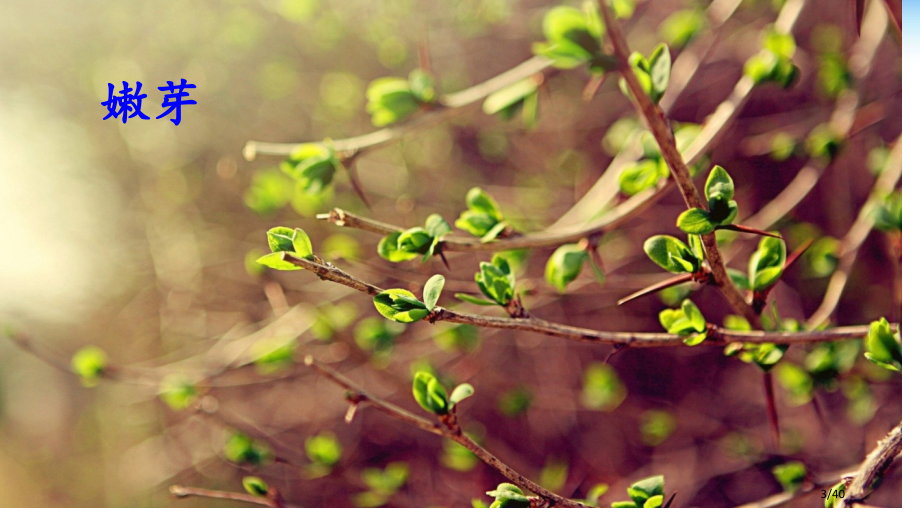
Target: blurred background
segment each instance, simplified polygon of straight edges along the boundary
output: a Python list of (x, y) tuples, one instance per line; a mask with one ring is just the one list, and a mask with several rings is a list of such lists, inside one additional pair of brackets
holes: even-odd
[[(741, 505), (782, 491), (770, 470), (790, 460), (802, 461), (814, 477), (853, 467), (901, 418), (901, 378), (863, 360), (859, 342), (790, 349), (777, 391), (782, 441), (772, 444), (759, 369), (715, 348), (626, 350), (604, 364), (610, 348), (537, 335), (438, 325), (385, 323), (365, 296), (302, 272), (261, 271), (252, 260), (267, 251), (264, 231), (278, 225), (304, 228), (322, 257), (375, 285), (415, 290), (434, 272), (448, 277), (444, 302), (452, 305), (454, 291), (475, 292), (472, 275), (488, 254), (449, 254), (450, 271), (440, 261), (387, 263), (375, 253), (378, 236), (317, 221), (314, 215), (339, 207), (396, 225), (414, 227), (435, 211), (453, 223), (473, 185), (492, 193), (517, 231), (540, 230), (555, 221), (599, 179), (623, 140), (610, 126), (635, 114), (612, 79), (587, 103), (580, 96), (589, 78), (584, 68), (546, 74), (536, 129), (484, 115), (477, 102), (435, 125), (359, 157), (355, 168), (371, 207), (362, 204), (344, 174), (319, 195), (300, 193), (278, 168), (281, 157), (243, 158), (246, 141), (303, 142), (359, 135), (374, 129), (364, 108), (367, 83), (380, 76), (405, 76), (418, 65), (419, 41), (427, 48), (440, 92), (454, 92), (485, 80), (530, 58), (532, 42), (542, 41), (541, 18), (556, 2), (537, 0), (224, 0), (112, 2), (5, 0), (0, 7), (0, 321), (30, 338), (37, 356), (0, 337), (0, 506), (225, 506), (227, 501), (170, 498), (171, 483), (239, 491), (241, 477), (256, 473), (298, 506), (466, 506), (504, 480), (465, 451), (364, 407), (348, 426), (343, 392), (301, 365), (310, 353), (384, 398), (420, 414), (409, 389), (413, 370), (432, 369), (450, 383), (471, 382), (477, 389), (459, 413), (465, 429), (505, 462), (554, 491), (581, 499), (595, 483), (611, 485), (601, 504), (624, 499), (629, 482), (663, 473), (675, 507)], [(809, 159), (791, 147), (828, 119), (843, 87), (831, 64), (844, 60), (856, 40), (854, 13), (838, 0), (808, 0), (795, 28), (801, 77), (794, 88), (760, 87), (710, 157), (733, 175), (744, 217), (774, 198)], [(600, 249), (608, 276), (601, 286), (586, 271), (561, 297), (542, 279), (549, 248), (514, 255), (531, 313), (554, 321), (597, 329), (660, 332), (657, 314), (673, 298), (651, 296), (618, 308), (616, 300), (663, 277), (640, 249), (652, 234), (669, 233), (684, 204), (675, 190), (652, 209), (605, 236)], [(880, 149), (901, 135), (900, 33), (886, 34), (860, 91), (862, 106), (854, 132), (813, 191), (776, 228), (795, 241), (845, 235), (874, 183)], [(701, 123), (730, 92), (783, 2), (744, 0), (722, 27), (713, 47), (669, 114), (676, 122)], [(882, 316), (900, 323), (900, 271), (888, 234), (875, 230), (863, 246), (833, 322), (843, 325), (867, 323)], [(834, 257), (815, 254), (797, 264), (774, 292), (781, 316), (803, 320), (819, 306)], [(625, 25), (632, 48), (648, 53), (662, 40), (662, 22), (679, 9), (703, 13), (707, 0), (639, 1)], [(108, 83), (142, 82), (147, 120), (103, 121)], [(89, 344), (104, 349), (118, 378), (88, 389), (68, 370), (72, 353)], [(183, 78), (196, 85), (179, 127), (160, 119), (160, 85)], [(698, 290), (692, 297), (713, 323), (731, 311), (714, 290)], [(899, 462), (869, 503), (901, 506)], [(832, 379), (795, 383), (797, 373), (814, 373), (815, 355), (831, 356)], [(755, 240), (746, 240), (733, 265), (743, 271)], [(821, 507), (821, 497), (811, 492), (791, 504)], [(499, 309), (467, 306), (463, 310), (500, 315)]]

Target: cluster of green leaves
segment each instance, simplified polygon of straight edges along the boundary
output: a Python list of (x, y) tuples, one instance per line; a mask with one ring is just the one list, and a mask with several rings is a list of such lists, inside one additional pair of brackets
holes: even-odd
[(247, 476), (242, 478), (242, 485), (246, 492), (254, 496), (266, 496), (269, 491), (269, 487), (265, 481), (258, 477), (252, 476)]
[(610, 507), (617, 508), (662, 508), (664, 505), (664, 476), (658, 475), (635, 482), (631, 486), (627, 488), (627, 492), (632, 501), (620, 501), (612, 503)]
[(885, 369), (898, 372), (902, 372), (902, 350), (900, 332), (893, 332), (889, 323), (884, 317), (870, 324), (870, 331), (865, 340), (865, 356), (868, 360)]
[(556, 249), (547, 261), (545, 268), (545, 279), (547, 283), (554, 287), (560, 294), (564, 293), (567, 285), (574, 281), (580, 273), (586, 261), (590, 259), (587, 249), (581, 244), (565, 244)]
[[(629, 57), (629, 63), (644, 92), (650, 97), (653, 103), (657, 104), (664, 95), (670, 78), (671, 60), (670, 51), (667, 45), (663, 43), (656, 47), (647, 58), (641, 53), (635, 50)], [(632, 97), (625, 79), (621, 78), (619, 84), (622, 91), (628, 97)]]
[(185, 376), (181, 374), (170, 374), (161, 381), (159, 389), (159, 396), (162, 401), (174, 411), (182, 411), (189, 407), (198, 397), (198, 390), (193, 382)]
[(508, 483), (500, 483), (495, 490), (486, 492), (487, 496), (491, 496), (495, 499), (489, 507), (492, 508), (530, 508), (530, 500), (525, 496), (523, 492), (518, 486)]
[(785, 492), (790, 493), (795, 493), (802, 485), (806, 481), (807, 470), (804, 464), (798, 461), (793, 461), (776, 466), (773, 468), (772, 472), (776, 480), (782, 487)]
[(226, 458), (233, 463), (242, 464), (250, 464), (258, 466), (270, 464), (274, 459), (274, 453), (271, 447), (267, 443), (254, 439), (239, 431), (233, 431), (224, 446), (224, 453)]
[(604, 30), (603, 22), (596, 6), (593, 2), (585, 2), (581, 10), (573, 7), (561, 6), (550, 9), (543, 19), (543, 32), (547, 41), (533, 44), (533, 53), (552, 59), (556, 68), (569, 69), (585, 64), (594, 75), (615, 71), (615, 60), (603, 52), (601, 41)]
[(902, 230), (902, 195), (901, 191), (896, 191), (887, 196), (875, 212), (875, 227), (886, 232), (896, 232), (900, 233)]
[(644, 251), (652, 261), (667, 271), (674, 273), (696, 273), (700, 271), (705, 257), (701, 240), (699, 236), (691, 234), (688, 238), (689, 247), (675, 237), (664, 235), (653, 236), (646, 240), (643, 246)]
[(709, 209), (708, 211), (698, 208), (690, 208), (679, 215), (677, 222), (678, 228), (687, 233), (700, 235), (714, 232), (719, 226), (731, 224), (738, 212), (738, 204), (733, 200), (734, 192), (734, 184), (732, 179), (725, 169), (720, 166), (715, 166), (711, 171), (705, 185), (704, 190)]
[(314, 256), (311, 240), (301, 228), (293, 229), (286, 227), (274, 227), (267, 232), (268, 243), (271, 253), (258, 258), (257, 263), (277, 270), (297, 270), (302, 268), (283, 260), (282, 256), (286, 253), (307, 260), (312, 260)]
[(331, 472), (333, 467), (338, 463), (341, 457), (341, 446), (338, 441), (336, 436), (332, 432), (326, 431), (317, 435), (307, 438), (304, 443), (304, 449), (310, 464), (306, 466), (305, 470), (309, 478), (317, 478), (325, 476)]
[[(755, 344), (751, 343), (733, 343), (726, 346), (724, 351), (727, 356), (736, 356), (744, 362), (756, 364), (764, 373), (770, 371), (783, 357), (789, 346), (770, 343)], [(724, 321), (724, 327), (729, 330), (750, 331), (752, 326), (745, 318), (737, 315), (727, 315)], [(783, 331), (795, 332), (803, 330), (801, 324), (793, 319), (782, 319), (779, 324)]]
[(627, 395), (627, 390), (625, 385), (620, 379), (615, 371), (610, 365), (600, 362), (593, 362), (585, 369), (582, 376), (582, 384), (581, 401), (582, 405), (591, 410), (611, 411), (618, 407), (625, 399)]
[(507, 306), (513, 301), (515, 294), (515, 277), (507, 260), (502, 255), (494, 255), (491, 262), (480, 262), (480, 271), (474, 274), (474, 278), (482, 293), (488, 300), (460, 293), (455, 295), (458, 299), (478, 305), (492, 305)]
[(538, 89), (541, 83), (533, 77), (529, 77), (493, 92), (483, 102), (483, 111), (488, 115), (498, 115), (501, 119), (508, 121), (520, 112), (526, 128), (531, 129), (537, 125)]
[(757, 54), (748, 59), (744, 67), (744, 74), (752, 78), (756, 85), (771, 81), (779, 84), (785, 88), (792, 86), (800, 75), (800, 70), (792, 63), (792, 58), (796, 51), (796, 42), (792, 35), (769, 30), (765, 35), (763, 41), (763, 49)]
[[(656, 185), (662, 180), (668, 177), (670, 173), (669, 167), (661, 154), (660, 148), (651, 133), (646, 130), (640, 130), (635, 133), (643, 149), (643, 158), (638, 161), (624, 167), (619, 177), (620, 190), (627, 196), (632, 196)], [(678, 150), (683, 154), (701, 131), (701, 126), (694, 124), (681, 124), (676, 129), (674, 135)], [(702, 164), (691, 166), (691, 174), (695, 176), (703, 165)]]
[(296, 186), (299, 190), (312, 195), (319, 195), (326, 187), (332, 183), (335, 173), (343, 166), (330, 145), (308, 143), (297, 147), (280, 166), (280, 170), (294, 180)]
[(394, 232), (382, 238), (377, 247), (378, 254), (383, 258), (391, 262), (401, 262), (413, 259), (422, 254), (422, 262), (427, 261), (431, 256), (439, 251), (440, 238), (451, 232), (451, 228), (445, 219), (438, 214), (431, 214), (426, 220), (424, 227), (413, 227), (401, 232)]
[(80, 349), (72, 356), (71, 365), (73, 372), (79, 376), (83, 385), (87, 387), (91, 387), (97, 385), (103, 376), (108, 363), (108, 357), (105, 351), (95, 346), (87, 346)]
[(410, 291), (403, 289), (394, 289), (384, 290), (373, 298), (374, 304), (379, 313), (387, 319), (398, 322), (409, 323), (421, 320), (428, 316), (435, 308), (445, 283), (445, 278), (439, 274), (431, 277), (424, 286), (423, 295), (424, 302), (417, 299)]
[(425, 411), (438, 415), (447, 415), (452, 411), (457, 403), (473, 395), (474, 390), (471, 384), (463, 383), (455, 387), (448, 399), (446, 390), (439, 380), (432, 373), (419, 370), (414, 377), (412, 386), (414, 399)]
[(489, 242), (498, 237), (508, 226), (497, 204), (493, 198), (479, 187), (474, 187), (467, 192), (466, 203), (468, 210), (464, 211), (455, 222), (456, 227), (466, 231), (475, 236), (480, 237), (482, 242)]
[(409, 73), (408, 79), (393, 77), (384, 77), (373, 80), (368, 86), (366, 94), (368, 101), (366, 109), (371, 116), (373, 125), (380, 127), (395, 123), (418, 111), (421, 107), (433, 105), (436, 101), (437, 94), (435, 90), (433, 77), (427, 72), (420, 69), (416, 69)]
[(356, 495), (353, 500), (360, 507), (378, 507), (383, 505), (405, 484), (409, 474), (409, 466), (402, 462), (390, 462), (384, 469), (374, 468), (367, 468), (362, 471), (361, 476), (369, 491), (362, 492)]
[(688, 345), (693, 346), (698, 344), (705, 340), (708, 334), (706, 321), (699, 309), (691, 300), (687, 299), (682, 302), (680, 309), (666, 309), (660, 312), (659, 316), (659, 320), (662, 326), (666, 329), (668, 333), (680, 335), (686, 337), (683, 341)]

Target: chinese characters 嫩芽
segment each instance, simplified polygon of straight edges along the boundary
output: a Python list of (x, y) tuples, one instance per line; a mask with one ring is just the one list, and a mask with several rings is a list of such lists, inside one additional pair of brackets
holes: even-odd
[[(148, 94), (141, 94), (142, 82), (136, 82), (135, 88), (131, 88), (127, 81), (122, 81), (123, 88), (116, 93), (113, 83), (108, 83), (108, 100), (101, 103), (109, 112), (103, 119), (104, 121), (110, 118), (121, 119), (122, 123), (126, 123), (128, 119), (136, 117), (146, 120), (151, 118), (142, 112), (142, 103)], [(160, 119), (172, 113), (173, 117), (169, 119), (176, 126), (180, 125), (183, 105), (195, 105), (197, 101), (189, 99), (190, 95), (186, 90), (196, 88), (195, 84), (188, 83), (183, 77), (178, 85), (171, 81), (167, 81), (167, 86), (158, 87), (158, 90), (166, 92), (161, 106), (166, 110), (155, 119)]]

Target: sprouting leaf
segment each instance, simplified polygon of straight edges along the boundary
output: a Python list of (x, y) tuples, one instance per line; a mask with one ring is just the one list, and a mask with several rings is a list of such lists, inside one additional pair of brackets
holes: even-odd
[[(627, 488), (627, 492), (631, 499), (635, 507), (659, 507), (663, 504), (664, 484), (664, 476), (658, 475), (635, 482), (631, 486)], [(631, 507), (626, 505), (616, 507)]]
[(424, 303), (429, 312), (434, 310), (435, 307), (445, 284), (445, 279), (442, 275), (438, 274), (431, 277), (425, 284), (423, 292)]
[(180, 411), (189, 407), (198, 398), (198, 391), (194, 384), (187, 378), (180, 374), (172, 374), (165, 377), (161, 382), (159, 389), (159, 397), (165, 403), (174, 411)]
[(659, 313), (659, 320), (662, 326), (666, 329), (668, 333), (686, 336), (684, 342), (689, 346), (697, 345), (703, 341), (707, 337), (706, 321), (699, 309), (691, 300), (687, 299), (683, 301), (680, 309), (665, 309)]
[(298, 188), (303, 192), (314, 195), (320, 194), (326, 187), (332, 183), (335, 173), (342, 166), (333, 149), (325, 145), (317, 144), (303, 144), (292, 151), (288, 158), (280, 164), (280, 169), (294, 180)]
[(841, 482), (827, 491), (827, 496), (824, 503), (824, 508), (834, 508), (836, 505), (838, 500), (844, 497), (847, 486), (845, 482)]
[(649, 58), (649, 76), (651, 80), (652, 98), (657, 102), (664, 94), (670, 78), (671, 62), (670, 51), (666, 44), (660, 44), (653, 52)]
[(545, 276), (547, 283), (556, 288), (559, 293), (564, 293), (566, 286), (574, 280), (581, 271), (584, 263), (588, 256), (587, 251), (577, 244), (566, 244), (557, 248), (546, 263)]
[(588, 492), (585, 499), (586, 503), (596, 508), (599, 504), (599, 499), (610, 489), (608, 484), (600, 483), (602, 484), (597, 484), (591, 487)]
[(404, 79), (392, 77), (377, 78), (369, 84), (367, 91), (368, 102), (366, 107), (367, 111), (372, 117), (372, 122), (376, 127), (385, 126), (401, 120), (417, 111), (420, 105), (419, 100), (413, 92), (408, 81)]
[(293, 229), (285, 227), (274, 227), (267, 232), (267, 239), (271, 253), (260, 257), (256, 263), (278, 270), (296, 270), (302, 268), (283, 259), (284, 253), (307, 260), (313, 260), (312, 245), (308, 236), (301, 228)]
[(270, 446), (263, 442), (252, 438), (241, 432), (237, 431), (233, 431), (224, 446), (224, 454), (229, 461), (239, 464), (247, 463), (259, 466), (268, 464), (272, 462), (274, 458), (274, 453)]
[(388, 261), (393, 262), (401, 262), (413, 259), (420, 254), (412, 252), (403, 249), (399, 249), (398, 242), (401, 232), (393, 232), (381, 239), (377, 246), (378, 255)]
[(461, 401), (473, 395), (474, 391), (473, 386), (467, 383), (464, 383), (457, 386), (452, 392), (449, 399), (451, 408), (452, 407)]
[(297, 228), (292, 237), (293, 246), (295, 255), (307, 259), (311, 259), (313, 256), (313, 250), (311, 241), (305, 232), (301, 229)]
[(593, 410), (611, 411), (618, 407), (626, 397), (627, 393), (626, 387), (621, 381), (612, 367), (604, 363), (596, 362), (590, 364), (585, 370), (582, 377), (582, 385), (581, 402), (587, 408)]
[(285, 227), (274, 227), (267, 232), (267, 235), (269, 247), (272, 252), (285, 252), (296, 253), (293, 242), (295, 230)]
[(530, 502), (519, 487), (509, 483), (501, 483), (495, 490), (486, 492), (487, 496), (492, 496), (495, 500), (490, 507), (497, 508), (530, 507)]
[(298, 270), (303, 268), (293, 264), (283, 259), (284, 254), (290, 252), (276, 252), (274, 253), (268, 254), (258, 258), (256, 262), (261, 265), (277, 270), (287, 271), (288, 270)]
[(451, 232), (451, 228), (445, 219), (438, 214), (430, 214), (426, 220), (425, 225), (425, 232), (433, 238), (439, 238)]
[(84, 386), (91, 387), (97, 385), (104, 374), (108, 363), (108, 357), (104, 350), (94, 346), (88, 346), (82, 348), (75, 353), (72, 358), (71, 364), (73, 372), (79, 376)]
[(401, 289), (390, 289), (382, 292), (374, 297), (374, 304), (379, 313), (389, 320), (406, 323), (416, 322), (425, 318), (430, 312), (424, 303), (416, 299), (414, 295), (407, 290)]
[(806, 466), (801, 462), (797, 461), (793, 461), (774, 467), (772, 471), (776, 479), (787, 493), (794, 493), (804, 483), (807, 473)]
[(683, 47), (693, 39), (702, 29), (706, 22), (705, 16), (697, 9), (684, 9), (673, 13), (666, 18), (659, 26), (659, 35), (669, 43), (672, 47)]
[(341, 446), (338, 441), (336, 435), (329, 431), (325, 431), (317, 435), (307, 438), (304, 443), (305, 453), (312, 463), (327, 467), (332, 467), (338, 463), (341, 457)]
[(884, 317), (876, 321), (871, 323), (869, 332), (864, 341), (865, 351), (865, 357), (874, 363), (886, 369), (899, 372), (902, 372), (902, 350), (900, 334), (892, 332), (890, 325)]
[(506, 120), (517, 111), (522, 108), (526, 98), (535, 95), (540, 84), (531, 77), (529, 77), (493, 92), (485, 99), (482, 106), (484, 113), (491, 115), (499, 113), (504, 115)]
[(450, 410), (450, 406), (446, 390), (436, 377), (430, 373), (423, 371), (419, 371), (415, 373), (413, 381), (413, 395), (417, 403), (425, 410), (431, 413), (439, 415), (447, 414)]
[(423, 103), (431, 103), (435, 101), (436, 97), (436, 93), (434, 84), (434, 80), (430, 73), (421, 69), (413, 69), (408, 76), (408, 81), (410, 90), (417, 100)]
[(708, 234), (715, 231), (717, 224), (710, 219), (710, 213), (702, 209), (696, 208), (690, 208), (679, 215), (677, 222), (677, 227), (684, 232), (697, 235)]
[(755, 291), (763, 291), (775, 284), (782, 275), (786, 259), (786, 251), (785, 242), (781, 239), (765, 237), (760, 240), (757, 249), (751, 257), (749, 263), (749, 277), (751, 289)]
[(480, 237), (484, 243), (495, 239), (508, 225), (503, 220), (503, 216), (495, 200), (479, 187), (473, 187), (466, 195), (467, 210), (463, 212), (455, 223), (458, 228), (465, 230), (475, 236)]
[(242, 484), (245, 490), (250, 494), (256, 496), (264, 496), (268, 494), (269, 487), (261, 478), (253, 476), (247, 476), (242, 478)]
[(664, 269), (673, 273), (694, 273), (698, 271), (701, 265), (701, 261), (688, 246), (676, 238), (665, 235), (656, 235), (646, 240), (643, 246), (645, 252), (651, 260)]

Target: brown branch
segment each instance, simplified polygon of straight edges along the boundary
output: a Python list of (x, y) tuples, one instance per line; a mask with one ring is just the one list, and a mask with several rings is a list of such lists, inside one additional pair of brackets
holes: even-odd
[[(555, 323), (537, 318), (506, 318), (462, 313), (436, 306), (428, 318), (430, 322), (444, 321), (481, 327), (531, 332), (577, 341), (614, 346), (619, 349), (627, 346), (636, 348), (659, 347), (686, 347), (681, 336), (664, 333), (641, 333), (593, 330)], [(807, 332), (785, 332), (737, 331), (711, 326), (706, 340), (698, 346), (724, 346), (735, 342), (758, 343), (780, 343), (794, 345), (865, 337), (868, 332), (869, 326), (854, 326)], [(314, 273), (322, 279), (332, 281), (369, 295), (375, 295), (384, 290), (350, 275), (320, 259), (311, 261), (284, 253), (283, 260)]]
[[(360, 153), (383, 145), (400, 138), (413, 131), (440, 122), (457, 110), (470, 105), (505, 87), (538, 73), (549, 67), (553, 61), (541, 56), (534, 56), (521, 64), (481, 83), (455, 93), (442, 95), (435, 107), (402, 123), (359, 136), (332, 141), (332, 148), (346, 157), (352, 157)], [(243, 155), (248, 160), (253, 160), (258, 154), (286, 156), (305, 143), (273, 143), (250, 141), (244, 146)], [(312, 144), (324, 144), (319, 141)]]
[(240, 501), (273, 508), (288, 507), (275, 488), (270, 488), (269, 496), (257, 496), (245, 493), (214, 490), (178, 485), (174, 485), (169, 488), (170, 493), (178, 498), (182, 498), (194, 496), (226, 500)]
[[(455, 416), (451, 414), (452, 419), (443, 419), (439, 424), (419, 417), (399, 407), (382, 400), (358, 388), (354, 383), (308, 356), (305, 360), (305, 364), (349, 392), (347, 397), (351, 404), (350, 411), (360, 404), (365, 403), (403, 422), (427, 432), (449, 439), (465, 447), (484, 462), (498, 471), (509, 481), (524, 488), (540, 497), (550, 507), (586, 507), (584, 504), (558, 495), (546, 489), (522, 475), (480, 446), (462, 431), (456, 421)], [(537, 502), (537, 506), (544, 506)]]
[[(618, 70), (624, 78), (632, 97), (655, 139), (688, 207), (693, 208), (706, 209), (693, 182), (690, 172), (678, 149), (670, 126), (659, 106), (653, 103), (645, 92), (628, 61), (630, 52), (629, 47), (618, 21), (610, 12), (610, 7), (603, 0), (598, 0), (608, 37), (613, 44)], [(754, 328), (761, 328), (761, 322), (755, 312), (731, 281), (716, 243), (715, 233), (710, 233), (701, 236), (713, 277), (713, 283), (737, 312), (744, 316)]]
[(868, 456), (860, 468), (855, 474), (846, 491), (846, 495), (838, 501), (836, 507), (851, 507), (866, 500), (876, 488), (885, 472), (896, 458), (902, 453), (902, 426), (900, 422), (877, 446)]
[(886, 196), (894, 190), (902, 174), (902, 141), (900, 136), (891, 150), (887, 164), (877, 180), (869, 197), (861, 209), (854, 223), (841, 242), (838, 254), (839, 262), (836, 269), (831, 276), (824, 298), (819, 307), (806, 322), (806, 328), (814, 329), (831, 317), (839, 302), (850, 275), (854, 267), (859, 249), (869, 234), (874, 225), (875, 212)]
[(785, 491), (771, 495), (760, 500), (739, 506), (737, 508), (772, 508), (789, 502), (800, 496), (804, 496), (821, 488), (833, 485), (842, 480), (847, 481), (852, 480), (852, 473), (858, 469), (860, 465), (855, 465), (843, 469), (819, 475), (813, 478), (808, 476), (804, 482), (796, 491), (790, 492)]

